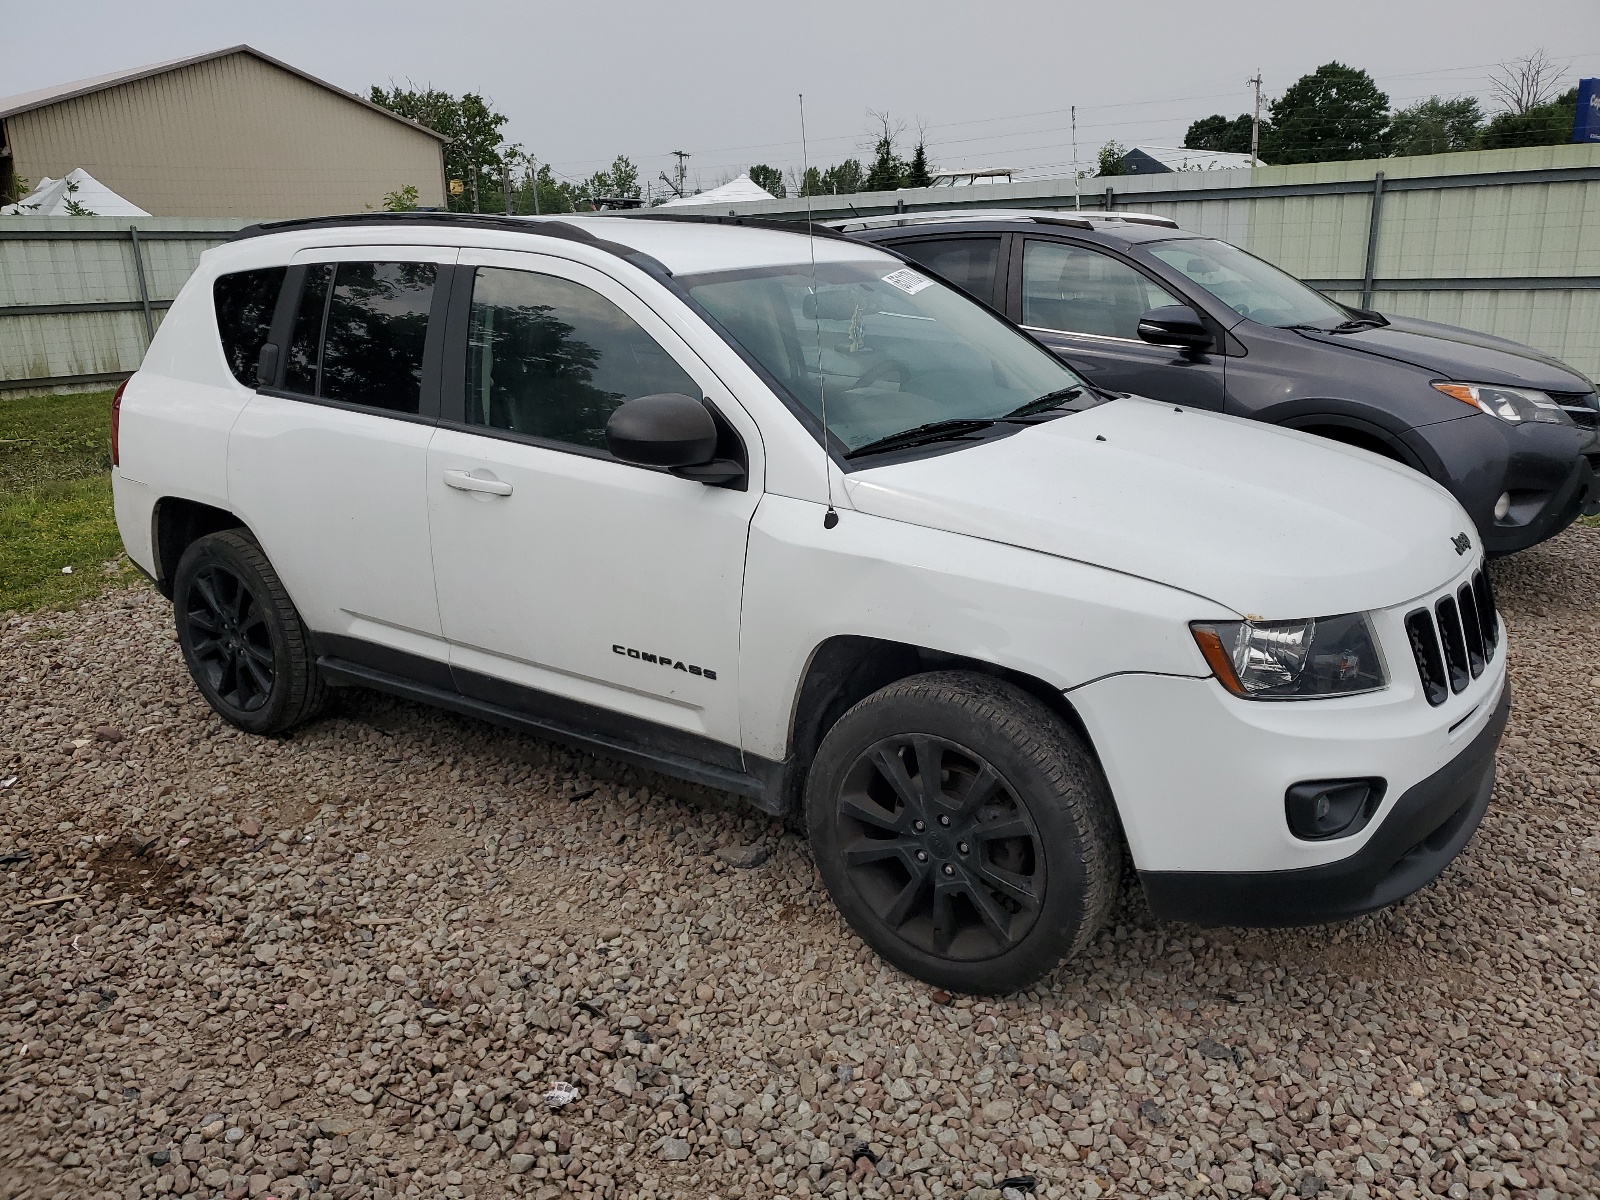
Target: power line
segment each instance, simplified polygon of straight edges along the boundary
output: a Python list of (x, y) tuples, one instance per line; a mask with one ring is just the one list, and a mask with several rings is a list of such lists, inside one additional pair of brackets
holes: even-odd
[[(1123, 111), (1134, 108), (1223, 98), (1240, 94), (1239, 89), (1209, 93), (1092, 105), (1074, 106), (1083, 111)], [(713, 155), (791, 149), (799, 144), (791, 139), (715, 148), (694, 152), (708, 169), (739, 165), (740, 160), (706, 160)], [(1070, 114), (1072, 106), (1062, 109), (1017, 113), (930, 124), (928, 130), (950, 129), (1010, 121), (1020, 121)], [(1034, 136), (1067, 130), (1070, 126), (1054, 126), (1041, 129), (1019, 130), (970, 137), (939, 140), (938, 147), (1002, 141), (1008, 138)], [(1373, 76), (1374, 81), (1418, 79), (1497, 67), (1501, 63), (1481, 63)], [(1170, 118), (1151, 118), (1080, 124), (1081, 129), (1107, 129), (1141, 125), (1165, 125)], [(810, 138), (811, 144), (850, 142), (865, 147), (871, 140), (864, 132)], [(1563, 56), (1570, 70), (1577, 61), (1600, 56), (1600, 49)], [(640, 156), (640, 163), (664, 162), (682, 151)], [(562, 166), (579, 167), (605, 161), (600, 159), (566, 160)], [(1019, 154), (1046, 147), (1025, 147), (995, 152)]]

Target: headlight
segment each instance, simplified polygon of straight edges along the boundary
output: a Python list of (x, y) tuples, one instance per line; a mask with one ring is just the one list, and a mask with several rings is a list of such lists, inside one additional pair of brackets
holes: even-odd
[(1247, 699), (1292, 700), (1370, 692), (1386, 686), (1387, 678), (1374, 635), (1364, 613), (1291, 621), (1263, 622), (1197, 622), (1190, 625), (1196, 642), (1220, 682), (1233, 693)]
[(1572, 418), (1546, 393), (1534, 390), (1452, 382), (1434, 382), (1433, 387), (1441, 392), (1509, 423), (1533, 422), (1572, 425)]

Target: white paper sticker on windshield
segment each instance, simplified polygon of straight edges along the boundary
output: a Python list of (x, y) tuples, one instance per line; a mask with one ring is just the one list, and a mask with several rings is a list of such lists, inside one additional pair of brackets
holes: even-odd
[(910, 295), (914, 295), (932, 284), (932, 280), (909, 268), (904, 268), (883, 277), (883, 281), (905, 292)]

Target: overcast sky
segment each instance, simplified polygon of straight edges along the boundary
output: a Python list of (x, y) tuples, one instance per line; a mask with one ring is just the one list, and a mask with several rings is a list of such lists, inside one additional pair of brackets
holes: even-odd
[(1209, 5), (1161, 0), (877, 3), (872, 0), (823, 0), (775, 5), (729, 0), (424, 3), (417, 0), (276, 0), (271, 5), (112, 0), (26, 5), (14, 0), (5, 6), (0, 92), (4, 95), (245, 42), (360, 95), (391, 80), (482, 93), (511, 119), (506, 133), (566, 177), (580, 178), (625, 153), (653, 180), (679, 148), (690, 152), (690, 180), (708, 187), (758, 161), (790, 168), (801, 162), (796, 94), (804, 92), (812, 165), (865, 155), (871, 110), (886, 111), (913, 130), (922, 123), (936, 165), (1019, 168), (1030, 174), (1070, 173), (1069, 106), (1077, 105), (1079, 158), (1089, 160), (1104, 141), (1178, 146), (1190, 120), (1215, 112), (1235, 115), (1251, 107), (1246, 78), (1261, 70), (1267, 99), (1330, 58), (1369, 70), (1397, 106), (1434, 94), (1487, 96), (1493, 64), (1544, 48), (1575, 78), (1600, 72), (1600, 7), (1591, 0), (1366, 0), (1311, 4), (1280, 0), (1225, 0)]

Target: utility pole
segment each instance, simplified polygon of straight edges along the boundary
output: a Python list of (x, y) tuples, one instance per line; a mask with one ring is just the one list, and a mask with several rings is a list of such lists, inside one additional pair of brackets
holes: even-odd
[(510, 166), (508, 161), (502, 157), (501, 170), (503, 195), (505, 211), (505, 215), (509, 216), (513, 215), (512, 194), (510, 184)]
[(1078, 157), (1077, 149), (1075, 105), (1070, 107), (1071, 118), (1072, 160), (1072, 170), (1074, 182), (1074, 209), (1079, 211), (1080, 207)]
[(1254, 87), (1254, 113), (1252, 121), (1251, 146), (1251, 167), (1259, 166), (1259, 141), (1262, 76), (1258, 68), (1257, 74), (1246, 82)]
[(540, 215), (539, 192), (539, 178), (537, 160), (535, 156), (530, 155), (527, 160), (532, 182), (533, 203), (536, 216)]
[(481, 212), (479, 201), (479, 189), (478, 184), (480, 169), (478, 163), (472, 163), (472, 186), (473, 208), (474, 213)]
[(677, 179), (676, 189), (680, 197), (685, 194), (686, 180), (686, 160), (690, 156), (688, 152), (679, 150), (671, 152), (677, 159), (676, 173)]

